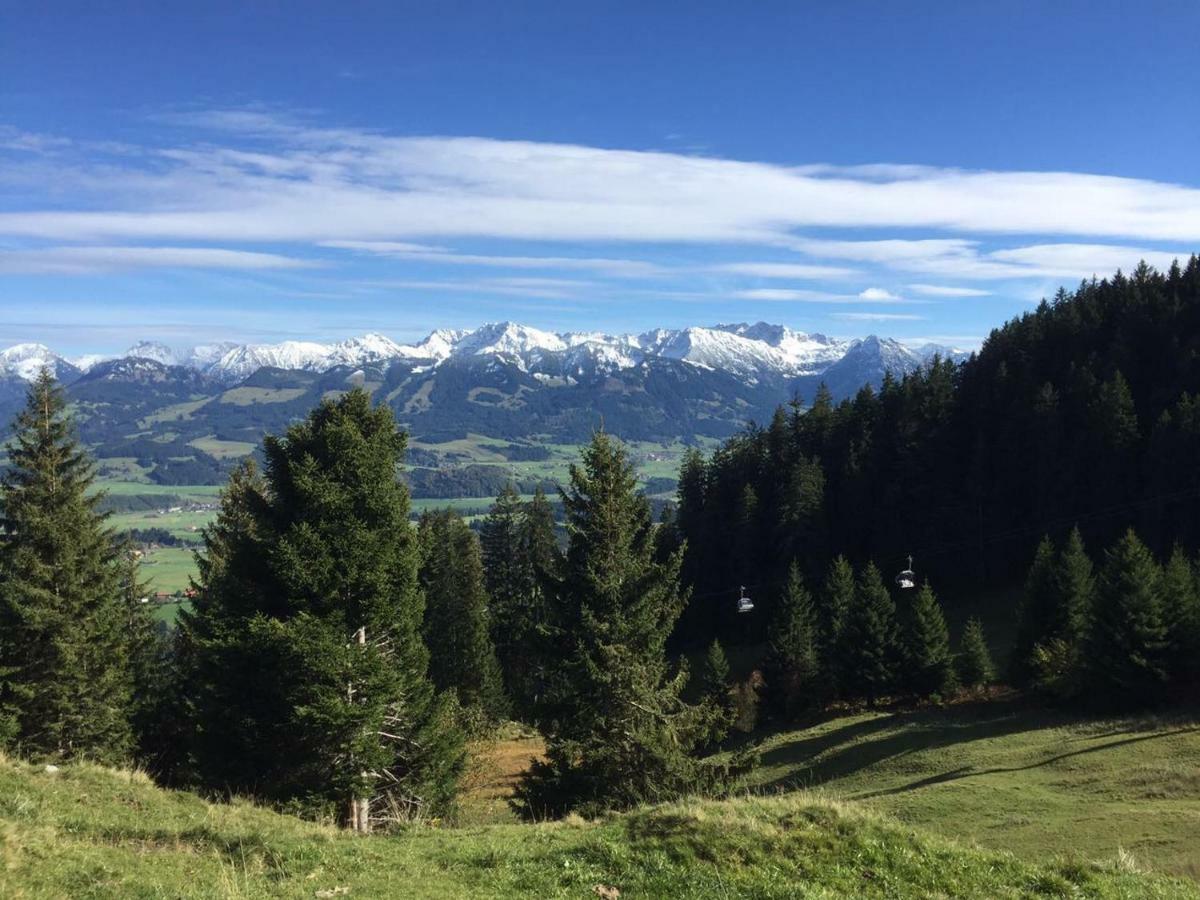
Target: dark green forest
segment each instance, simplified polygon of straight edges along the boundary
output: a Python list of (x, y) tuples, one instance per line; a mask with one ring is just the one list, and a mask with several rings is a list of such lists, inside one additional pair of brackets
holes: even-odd
[[(891, 577), (913, 556), (918, 573), (947, 593), (977, 594), (990, 587), (1020, 585), (1041, 537), (1062, 540), (1076, 525), (1089, 547), (1108, 547), (1131, 526), (1157, 555), (1165, 557), (1176, 543), (1193, 552), (1200, 542), (1200, 260), (1195, 257), (1163, 274), (1146, 267), (1064, 291), (990, 333), (980, 352), (959, 366), (943, 361), (835, 404), (825, 389), (778, 410), (767, 425), (752, 424), (706, 459), (694, 452), (685, 460), (680, 476), (676, 526), (687, 547), (683, 574), (693, 593), (676, 637), (688, 646), (705, 646), (716, 634), (750, 642), (762, 641), (793, 561), (811, 584), (823, 578), (829, 559), (842, 554), (858, 566), (872, 561)], [(740, 623), (733, 603), (742, 584), (755, 591), (767, 613)]]

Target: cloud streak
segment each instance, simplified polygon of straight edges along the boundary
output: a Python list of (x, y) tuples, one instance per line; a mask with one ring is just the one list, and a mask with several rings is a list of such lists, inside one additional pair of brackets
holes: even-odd
[[(102, 179), (83, 162), (63, 177), (88, 188), (92, 196), (79, 209), (32, 208), (0, 214), (0, 233), (51, 240), (344, 241), (402, 241), (442, 237), (493, 238), (545, 241), (700, 242), (793, 246), (808, 253), (824, 242), (798, 240), (796, 232), (811, 228), (932, 229), (963, 234), (1046, 235), (1181, 242), (1200, 241), (1200, 189), (1149, 180), (1066, 172), (978, 171), (916, 166), (796, 167), (676, 154), (470, 137), (398, 137), (363, 131), (306, 127), (259, 112), (216, 112), (190, 116), (188, 124), (223, 128), (222, 141), (154, 151), (152, 166), (136, 158), (108, 160)], [(897, 242), (926, 246), (909, 260), (912, 271), (939, 272), (932, 260), (964, 261), (972, 251), (951, 238), (931, 257), (931, 242)], [(975, 277), (1008, 277), (1017, 260), (981, 260)], [(234, 144), (252, 134), (253, 151)]]

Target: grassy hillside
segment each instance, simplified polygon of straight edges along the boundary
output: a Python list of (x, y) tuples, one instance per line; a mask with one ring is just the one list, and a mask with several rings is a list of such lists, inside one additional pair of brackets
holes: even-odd
[(1112, 858), (1122, 852), (1144, 867), (1200, 878), (1200, 719), (1197, 715), (1100, 720), (1024, 708), (1014, 700), (928, 710), (866, 713), (843, 717), (772, 737), (763, 744), (762, 767), (754, 775), (755, 787), (771, 791), (805, 788), (860, 802), (912, 824), (1035, 860), (1067, 852), (1086, 858)]
[(360, 838), (243, 804), (213, 805), (187, 794), (160, 791), (143, 776), (77, 764), (52, 775), (32, 766), (0, 759), (0, 895), (13, 898), (70, 897), (597, 897), (598, 887), (617, 888), (621, 897), (1079, 897), (1199, 897), (1195, 884), (1141, 875), (1122, 862), (1029, 864), (1007, 855), (956, 845), (943, 838), (920, 835), (865, 810), (800, 793), (782, 797), (683, 803), (647, 809), (602, 821), (465, 828), (418, 828), (394, 837)]

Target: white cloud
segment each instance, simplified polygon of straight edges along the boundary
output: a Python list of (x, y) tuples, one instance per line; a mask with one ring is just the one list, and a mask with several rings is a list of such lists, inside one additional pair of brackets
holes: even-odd
[(374, 282), (374, 286), (417, 291), (454, 292), (465, 294), (480, 294), (549, 299), (569, 299), (577, 297), (592, 286), (590, 282), (565, 279), (539, 278), (492, 278), (471, 280), (393, 280)]
[(30, 273), (83, 274), (129, 268), (189, 268), (257, 270), (310, 268), (320, 264), (314, 262), (275, 254), (215, 248), (181, 247), (75, 246), (0, 250), (0, 273)]
[(854, 274), (855, 270), (849, 268), (808, 264), (757, 262), (744, 262), (718, 265), (713, 267), (715, 271), (769, 278), (815, 279), (838, 278)]
[[(138, 158), (108, 161), (102, 174), (85, 161), (56, 167), (62, 182), (82, 186), (88, 196), (74, 208), (33, 208), (0, 214), (0, 233), (50, 239), (260, 241), (398, 241), (445, 236), (560, 241), (714, 242), (797, 245), (796, 230), (808, 228), (923, 228), (970, 234), (1045, 234), (1183, 242), (1200, 241), (1200, 189), (1139, 179), (1066, 172), (974, 171), (916, 166), (794, 167), (666, 153), (468, 137), (395, 137), (364, 131), (311, 128), (259, 111), (217, 111), (183, 116), (189, 125), (224, 128), (223, 145), (199, 144), (157, 153), (153, 166)], [(925, 245), (920, 258), (933, 261), (909, 270), (934, 273), (964, 269), (977, 251), (966, 242), (950, 239), (931, 257), (932, 242), (898, 242)], [(1007, 277), (1022, 266), (1001, 259), (977, 261), (973, 277)], [(802, 241), (808, 253), (837, 242)], [(888, 242), (865, 242), (859, 250), (883, 250)], [(253, 151), (235, 145), (252, 134)]]
[(869, 301), (892, 302), (903, 302), (902, 298), (882, 288), (871, 287), (859, 292), (858, 298)]
[(627, 278), (650, 277), (661, 274), (664, 270), (657, 264), (636, 260), (586, 257), (541, 257), (498, 255), (479, 255), (454, 253), (444, 248), (404, 242), (374, 241), (324, 241), (320, 246), (359, 251), (394, 258), (447, 264), (522, 269), (552, 269), (588, 271), (610, 276)]
[(759, 288), (735, 291), (732, 295), (738, 299), (768, 301), (787, 301), (838, 304), (900, 304), (927, 303), (928, 301), (907, 300), (876, 288), (869, 288), (857, 295), (845, 294), (836, 294), (815, 290), (803, 289)]
[(927, 296), (940, 297), (976, 297), (989, 296), (991, 292), (980, 289), (954, 286), (923, 284), (918, 283), (906, 285), (910, 291)]
[(832, 318), (855, 321), (912, 321), (925, 320), (922, 316), (911, 314), (883, 313), (872, 312), (864, 312), (860, 313), (833, 313)]

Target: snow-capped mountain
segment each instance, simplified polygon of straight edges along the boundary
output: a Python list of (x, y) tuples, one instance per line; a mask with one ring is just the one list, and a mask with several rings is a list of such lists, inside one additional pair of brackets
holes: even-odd
[[(137, 342), (120, 358), (152, 360), (165, 366), (184, 366), (222, 384), (234, 384), (266, 368), (321, 373), (341, 366), (386, 368), (390, 363), (403, 361), (434, 367), (453, 361), (465, 365), (504, 363), (538, 377), (585, 377), (637, 368), (652, 359), (673, 360), (704, 370), (725, 373), (752, 384), (768, 379), (817, 375), (826, 372), (877, 381), (888, 368), (897, 374), (913, 370), (937, 353), (959, 360), (963, 352), (931, 344), (913, 350), (891, 339), (873, 337), (848, 342), (764, 322), (654, 330), (637, 335), (590, 332), (553, 333), (510, 322), (491, 323), (472, 330), (435, 330), (419, 343), (403, 345), (381, 334), (372, 333), (330, 344), (302, 341), (262, 344), (215, 343), (182, 349), (151, 341)], [(21, 344), (0, 353), (0, 372), (29, 381), (44, 364), (64, 367), (64, 374), (80, 373), (105, 359), (97, 356), (81, 357), (76, 367), (41, 344)]]
[(57, 378), (65, 379), (79, 374), (79, 369), (45, 345), (38, 343), (21, 343), (0, 351), (0, 375), (27, 381), (35, 379), (42, 368), (49, 368)]

